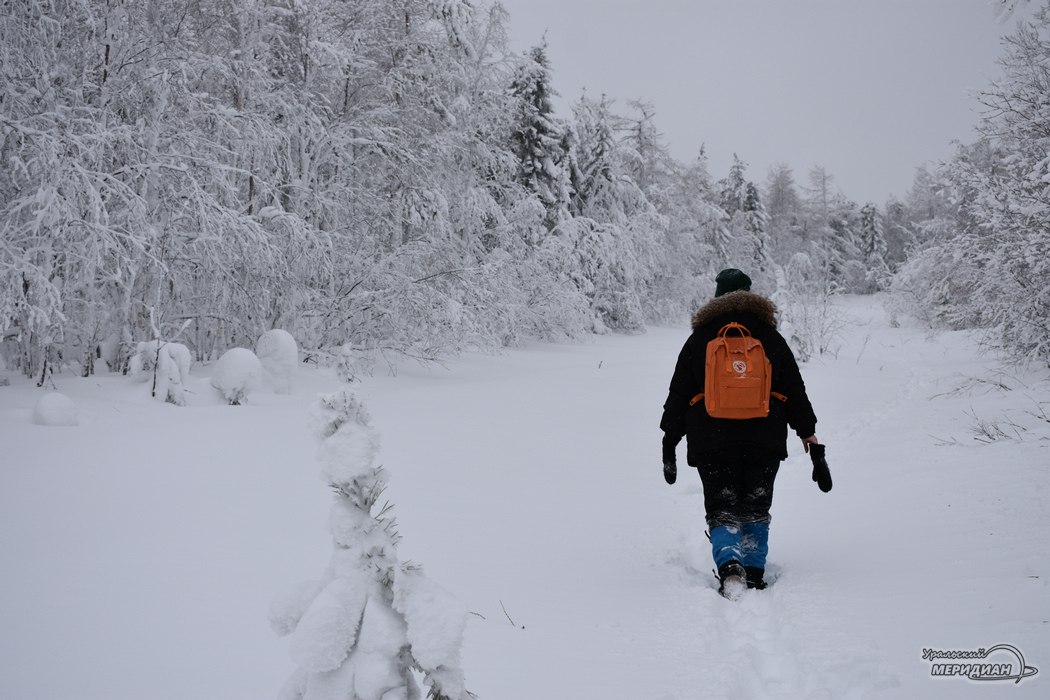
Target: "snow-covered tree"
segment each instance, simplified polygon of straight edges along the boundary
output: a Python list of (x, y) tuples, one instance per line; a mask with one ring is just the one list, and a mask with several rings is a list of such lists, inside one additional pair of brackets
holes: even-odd
[(895, 271), (907, 257), (908, 253), (916, 242), (915, 237), (912, 232), (905, 204), (895, 197), (890, 197), (883, 207), (882, 228), (886, 244), (886, 261), (891, 272)]
[(630, 150), (629, 172), (633, 180), (641, 190), (652, 200), (658, 199), (669, 171), (670, 158), (661, 133), (657, 130), (655, 108), (650, 102), (643, 100), (630, 100), (627, 104), (629, 113), (619, 118), (618, 130), (621, 135), (621, 143)]
[(829, 213), (828, 225), (823, 229), (823, 235), (820, 241), (826, 268), (831, 279), (845, 291), (854, 293), (864, 291), (867, 284), (867, 272), (859, 234), (860, 216), (856, 202), (840, 197), (836, 197)]
[(806, 202), (818, 226), (825, 226), (831, 214), (832, 207), (836, 197), (836, 192), (834, 188), (834, 179), (823, 166), (818, 165), (811, 168), (808, 174), (809, 184), (806, 190)]
[(654, 207), (634, 179), (633, 171), (637, 160), (637, 153), (626, 138), (616, 135), (617, 124), (622, 118), (612, 112), (612, 103), (605, 96), (596, 102), (584, 96), (574, 106), (574, 122), (572, 131), (576, 134), (573, 211), (576, 218), (563, 224), (561, 233), (571, 247), (569, 275), (587, 298), (596, 316), (597, 328), (633, 331), (641, 330), (646, 320), (641, 294), (658, 263), (660, 245), (652, 240), (660, 221)]
[(833, 303), (839, 289), (807, 253), (798, 252), (776, 270), (776, 289), (772, 296), (777, 306), (781, 321), (781, 331), (801, 361), (806, 361), (814, 356), (836, 351), (841, 339), (840, 335), (843, 325), (842, 314)]
[(616, 133), (617, 116), (612, 112), (612, 102), (603, 95), (597, 102), (584, 96), (574, 106), (574, 130), (577, 135), (576, 154), (577, 172), (572, 201), (574, 215), (587, 217), (602, 221), (623, 224), (637, 211), (648, 207), (649, 203), (633, 178), (630, 171), (634, 153), (622, 144)]
[[(975, 144), (960, 146), (955, 157), (941, 167), (937, 176), (951, 205), (946, 215), (938, 206), (929, 207), (934, 216), (918, 227), (928, 233), (925, 244), (899, 273), (894, 287), (919, 301), (931, 318), (958, 327), (987, 328), (990, 343), (1007, 351), (1009, 357), (1018, 361), (1034, 359), (1050, 362), (1050, 230), (1050, 160), (1050, 7), (1046, 4), (1004, 41), (1005, 48), (1000, 60), (1003, 75), (979, 95), (986, 108), (979, 123), (981, 138)], [(935, 197), (924, 198), (935, 206), (940, 204)]]
[(716, 246), (729, 221), (727, 214), (717, 203), (718, 196), (709, 173), (705, 149), (701, 147), (698, 156), (691, 162), (680, 167), (670, 181), (660, 209), (668, 222), (660, 270), (654, 285), (668, 305), (658, 317), (666, 321), (681, 315), (682, 310), (692, 311), (709, 298), (711, 281), (724, 266), (716, 253)]
[(726, 265), (743, 269), (761, 286), (772, 282), (773, 268), (767, 237), (768, 217), (757, 187), (745, 178), (746, 164), (735, 154), (727, 177), (719, 182), (719, 204), (730, 218), (718, 246)]
[(764, 200), (766, 209), (771, 221), (780, 222), (787, 222), (801, 215), (802, 205), (791, 168), (785, 164), (781, 163), (771, 166), (768, 173), (764, 191)]
[(777, 261), (788, 260), (792, 254), (806, 249), (805, 230), (805, 211), (790, 167), (785, 164), (777, 164), (770, 167), (763, 191), (763, 198), (768, 216), (768, 236), (772, 258)]
[(328, 526), (335, 549), (329, 566), (320, 580), (310, 581), (279, 597), (271, 607), (270, 622), (277, 634), (290, 636), (290, 654), (298, 667), (282, 689), (281, 700), (416, 700), (422, 697), (413, 673), (422, 674), (429, 698), (436, 700), (468, 700), (460, 657), (467, 610), (449, 594), (424, 576), (418, 567), (399, 560), (396, 549), (400, 538), (390, 505), (378, 505), (386, 486), (386, 471), (376, 463), (380, 440), (361, 401), (347, 390), (321, 396), (317, 414), (317, 427), (321, 443), (322, 477), (335, 494)]
[(865, 286), (864, 291), (877, 291), (883, 287), (888, 277), (889, 269), (886, 259), (887, 251), (886, 241), (883, 232), (883, 219), (874, 204), (869, 202), (862, 206), (859, 212), (857, 226), (857, 235), (860, 257), (866, 267)]
[(518, 162), (518, 179), (524, 187), (538, 197), (546, 212), (545, 221), (548, 230), (553, 230), (566, 216), (570, 197), (568, 173), (563, 164), (565, 127), (555, 115), (552, 102), (554, 95), (546, 46), (545, 42), (531, 49), (522, 58), (510, 85), (514, 115), (511, 136), (512, 148)]

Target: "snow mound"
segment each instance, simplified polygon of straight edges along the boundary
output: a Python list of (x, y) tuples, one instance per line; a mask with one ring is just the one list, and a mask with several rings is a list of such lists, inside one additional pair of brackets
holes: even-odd
[(291, 393), (294, 373), (298, 363), (298, 346), (293, 336), (285, 330), (279, 329), (275, 329), (264, 332), (260, 337), (256, 346), (256, 353), (264, 369), (264, 376), (267, 382), (276, 393), (284, 394)]
[(249, 393), (256, 389), (262, 380), (263, 368), (257, 356), (250, 350), (243, 348), (233, 348), (224, 353), (216, 363), (214, 367), (211, 382), (212, 386), (219, 390), (230, 405), (239, 405), (245, 402)]
[(72, 400), (63, 394), (56, 392), (48, 392), (39, 399), (34, 408), (33, 415), (33, 422), (38, 425), (49, 426), (74, 426), (79, 424), (77, 407)]

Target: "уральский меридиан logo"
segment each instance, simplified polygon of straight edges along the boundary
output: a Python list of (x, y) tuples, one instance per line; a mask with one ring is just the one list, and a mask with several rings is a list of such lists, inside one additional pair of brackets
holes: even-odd
[(1038, 669), (1027, 665), (1021, 651), (1012, 645), (1001, 644), (988, 648), (981, 648), (974, 650), (949, 650), (923, 649), (922, 659), (932, 662), (931, 677), (960, 677), (975, 681), (1011, 681), (1015, 684), (1038, 673)]

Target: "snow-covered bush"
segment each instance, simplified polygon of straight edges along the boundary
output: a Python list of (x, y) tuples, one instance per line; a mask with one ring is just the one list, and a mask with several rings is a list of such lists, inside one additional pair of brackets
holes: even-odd
[(270, 614), (271, 625), (279, 635), (290, 635), (290, 654), (299, 667), (288, 680), (279, 697), (283, 700), (410, 700), (422, 697), (412, 672), (421, 673), (429, 690), (428, 697), (438, 700), (467, 700), (459, 654), (467, 615), (463, 606), (414, 567), (399, 561), (396, 550), (399, 537), (389, 505), (372, 512), (386, 485), (384, 470), (375, 464), (380, 442), (365, 409), (352, 392), (345, 390), (321, 397), (318, 413), (323, 478), (337, 495), (328, 521), (335, 548), (329, 567), (319, 581), (309, 582), (274, 601)]
[(137, 343), (135, 354), (129, 359), (128, 374), (139, 381), (152, 382), (152, 395), (159, 400), (178, 405), (185, 405), (184, 389), (189, 377), (189, 371), (191, 364), (191, 355), (189, 350), (184, 344), (156, 340)]
[(265, 378), (275, 392), (284, 394), (291, 392), (293, 378), (298, 362), (298, 346), (293, 336), (285, 330), (279, 329), (274, 329), (265, 332), (260, 337), (256, 346), (256, 354), (263, 367)]
[(56, 392), (47, 392), (36, 403), (33, 413), (33, 422), (38, 425), (49, 426), (74, 426), (79, 423), (78, 412), (77, 408), (73, 401), (63, 394)]
[(245, 402), (248, 394), (257, 388), (263, 378), (263, 368), (257, 356), (250, 350), (243, 348), (232, 348), (223, 354), (215, 364), (211, 380), (212, 386), (219, 390), (230, 405), (239, 405)]
[(834, 351), (839, 344), (844, 321), (841, 312), (832, 304), (836, 293), (836, 287), (828, 278), (825, 270), (818, 269), (806, 253), (795, 253), (785, 266), (776, 268), (776, 290), (772, 297), (777, 307), (781, 333), (788, 341), (798, 360), (802, 362), (808, 361), (812, 356)]
[(184, 344), (154, 340), (137, 344), (135, 354), (129, 359), (128, 374), (141, 381), (145, 381), (151, 377), (157, 362), (158, 355), (165, 356), (172, 361), (174, 371), (178, 373), (178, 381), (185, 382), (189, 377), (189, 370), (192, 363), (190, 351)]

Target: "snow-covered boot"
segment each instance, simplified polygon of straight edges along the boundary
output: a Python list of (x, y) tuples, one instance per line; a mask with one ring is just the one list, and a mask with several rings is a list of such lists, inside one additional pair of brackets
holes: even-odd
[(745, 566), (746, 576), (746, 584), (748, 589), (764, 590), (767, 586), (767, 584), (764, 580), (764, 568)]
[(740, 598), (747, 589), (747, 576), (744, 568), (738, 561), (729, 561), (719, 567), (718, 573), (720, 582), (719, 594), (730, 600), (736, 600)]

